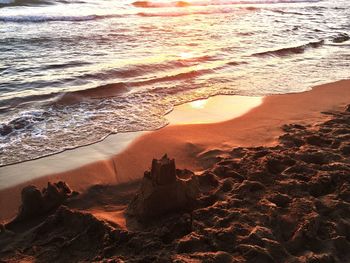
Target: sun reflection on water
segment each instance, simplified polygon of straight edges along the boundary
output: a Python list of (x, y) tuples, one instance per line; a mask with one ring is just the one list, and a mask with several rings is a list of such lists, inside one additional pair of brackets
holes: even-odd
[(190, 106), (195, 109), (202, 109), (204, 108), (208, 101), (209, 100), (205, 99), (203, 100), (197, 100), (189, 103)]
[(180, 58), (183, 59), (189, 59), (194, 57), (193, 53), (187, 52), (183, 52), (179, 54)]

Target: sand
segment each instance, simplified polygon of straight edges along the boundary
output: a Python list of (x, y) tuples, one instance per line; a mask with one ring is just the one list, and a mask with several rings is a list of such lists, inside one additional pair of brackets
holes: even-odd
[[(142, 177), (144, 171), (149, 168), (150, 160), (155, 157), (159, 157), (166, 153), (176, 159), (178, 168), (187, 168), (199, 172), (212, 166), (215, 162), (212, 157), (224, 157), (227, 150), (240, 146), (244, 147), (261, 146), (273, 146), (278, 143), (277, 139), (282, 133), (281, 125), (290, 123), (313, 124), (320, 122), (326, 118), (321, 112), (331, 110), (338, 110), (345, 106), (350, 100), (350, 81), (345, 80), (316, 87), (309, 91), (293, 94), (269, 96), (263, 99), (263, 103), (239, 117), (223, 122), (211, 124), (195, 124), (171, 125), (157, 131), (148, 133), (136, 139), (123, 151), (109, 159), (90, 163), (75, 169), (38, 178), (30, 182), (40, 187), (44, 186), (47, 181), (64, 180), (73, 188), (81, 191), (94, 184), (123, 183), (136, 180)], [(20, 190), (24, 184), (8, 188), (0, 192), (1, 220), (7, 219), (14, 215), (19, 204)], [(75, 153), (83, 157), (83, 153), (77, 149)], [(20, 169), (21, 173), (25, 174), (26, 169)]]
[[(310, 92), (285, 96), (283, 102), (306, 107), (308, 113), (299, 108), (284, 114), (292, 119), (282, 119), (269, 118), (273, 121), (282, 122), (278, 130), (271, 129), (269, 134), (260, 134), (269, 146), (255, 146), (235, 147), (224, 149), (230, 141), (225, 141), (225, 146), (218, 150), (212, 147), (207, 154), (202, 152), (193, 159), (198, 159), (196, 174), (188, 170), (175, 169), (174, 162), (166, 157), (152, 163), (152, 170), (145, 173), (141, 181), (116, 185), (95, 185), (83, 193), (77, 194), (71, 191), (62, 183), (50, 187), (41, 194), (38, 190), (31, 188), (34, 195), (26, 196), (19, 218), (0, 228), (0, 258), (6, 262), (30, 261), (43, 262), (180, 262), (236, 263), (313, 262), (336, 263), (348, 262), (350, 257), (350, 161), (350, 104), (344, 100), (348, 99), (349, 82), (343, 81), (330, 85), (319, 87)], [(207, 134), (209, 128), (218, 126), (222, 129), (236, 120), (215, 124), (174, 126), (140, 137), (127, 150), (144, 143), (155, 134), (171, 134), (172, 130), (189, 127), (204, 127), (208, 130), (200, 130), (197, 134)], [(324, 108), (318, 113), (313, 111), (315, 103), (310, 108), (302, 104), (315, 102), (315, 93), (320, 96), (316, 98)], [(209, 138), (191, 137), (195, 142), (209, 142), (206, 146), (215, 146), (213, 136)], [(333, 96), (335, 91), (343, 92), (341, 97)], [(244, 119), (259, 107), (240, 117)], [(227, 134), (220, 134), (221, 138), (229, 138)], [(280, 135), (267, 140), (268, 135)], [(173, 147), (178, 145), (170, 138)], [(38, 205), (37, 199), (42, 199), (42, 204)], [(174, 139), (181, 135), (173, 134)], [(331, 101), (330, 97), (340, 100)], [(178, 198), (168, 198), (174, 195)]]

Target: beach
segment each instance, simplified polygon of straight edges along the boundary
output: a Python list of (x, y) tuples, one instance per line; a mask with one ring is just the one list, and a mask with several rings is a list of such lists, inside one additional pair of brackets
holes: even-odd
[[(5, 208), (0, 211), (1, 219), (8, 219), (16, 213), (20, 200), (20, 191), (25, 185), (33, 184), (39, 187), (44, 187), (48, 181), (66, 181), (74, 190), (83, 191), (94, 185), (101, 184), (118, 184), (138, 180), (143, 176), (143, 172), (149, 168), (150, 161), (166, 153), (176, 159), (177, 167), (200, 171), (211, 166), (221, 154), (225, 157), (225, 152), (235, 147), (275, 146), (278, 142), (278, 138), (282, 133), (282, 126), (291, 123), (297, 123), (315, 125), (326, 117), (321, 112), (331, 110), (338, 110), (348, 104), (350, 94), (348, 89), (349, 81), (345, 80), (334, 83), (323, 85), (306, 92), (282, 95), (276, 95), (260, 98), (244, 99), (244, 97), (236, 99), (236, 105), (222, 105), (222, 99), (214, 100), (212, 110), (215, 116), (215, 110), (221, 112), (221, 118), (229, 118), (241, 110), (249, 111), (233, 119), (217, 123), (171, 125), (156, 131), (148, 132), (143, 135), (139, 133), (112, 136), (93, 148), (78, 148), (73, 151), (11, 166), (0, 168), (1, 174), (7, 175), (3, 180), (11, 184), (11, 177), (18, 181), (1, 190), (0, 197), (1, 207)], [(186, 118), (194, 122), (201, 119), (188, 109), (186, 113), (180, 109), (169, 115), (169, 119), (176, 123), (186, 122)], [(176, 120), (178, 113), (185, 118)], [(210, 120), (210, 113), (206, 113), (206, 120)], [(220, 110), (226, 107), (227, 114)], [(21, 172), (27, 170), (29, 174)], [(215, 117), (211, 118), (215, 123)]]
[[(20, 203), (20, 191), (26, 184), (33, 184), (40, 189), (49, 182), (65, 181), (72, 190), (80, 191), (79, 195), (66, 203), (69, 208), (60, 208), (53, 217), (80, 217), (78, 213), (91, 214), (96, 217), (88, 219), (103, 225), (103, 231), (122, 231), (130, 239), (131, 232), (136, 233), (134, 241), (118, 241), (119, 249), (114, 248), (108, 257), (133, 260), (150, 257), (146, 248), (137, 248), (139, 252), (132, 256), (123, 247), (134, 242), (148, 242), (152, 239), (158, 240), (160, 234), (154, 229), (171, 228), (178, 217), (183, 219), (183, 213), (159, 217), (160, 222), (144, 226), (133, 223), (125, 216), (125, 209), (139, 187), (145, 171), (149, 169), (152, 159), (159, 159), (165, 154), (175, 159), (177, 169), (190, 169), (198, 178), (201, 191), (198, 207), (194, 211), (195, 231), (182, 234), (175, 231), (169, 242), (158, 250), (151, 249), (158, 259), (168, 260), (164, 253), (174, 245), (177, 249), (168, 255), (171, 259), (186, 260), (199, 260), (208, 256), (208, 262), (277, 262), (279, 258), (301, 260), (296, 262), (310, 262), (311, 258), (322, 258), (342, 263), (346, 253), (349, 220), (346, 215), (348, 207), (348, 147), (347, 139), (349, 128), (347, 107), (350, 101), (350, 81), (344, 80), (315, 87), (309, 91), (294, 94), (276, 95), (253, 99), (250, 106), (233, 119), (212, 123), (197, 123), (186, 114), (186, 105), (180, 106), (179, 111), (185, 118), (179, 121), (176, 110), (168, 116), (183, 124), (170, 125), (164, 128), (137, 136), (118, 153), (105, 160), (95, 161), (65, 172), (50, 174), (0, 191), (2, 221), (15, 216), (15, 212)], [(223, 109), (231, 105), (216, 104), (213, 98), (212, 114), (217, 118), (228, 118), (226, 113), (218, 117), (214, 109)], [(35, 251), (18, 255), (12, 254), (11, 249), (3, 255), (17, 258), (37, 255)], [(331, 222), (337, 226), (330, 235), (323, 227)], [(212, 235), (211, 242), (220, 242), (210, 245), (204, 239), (204, 233)], [(84, 148), (76, 148), (77, 158), (84, 158)], [(23, 223), (16, 223), (8, 229), (16, 232)], [(92, 256), (83, 253), (74, 259), (86, 259)], [(318, 240), (314, 247), (307, 245), (310, 240)], [(92, 254), (96, 257), (103, 255), (99, 249)], [(47, 225), (48, 235), (57, 236)], [(44, 253), (39, 258), (43, 260), (51, 257)], [(44, 158), (37, 160), (37, 164), (46, 164)], [(223, 245), (230, 240), (235, 246)], [(51, 247), (40, 246), (40, 252)], [(54, 254), (63, 262), (62, 254)], [(274, 222), (276, 213), (282, 216)], [(39, 219), (45, 224), (51, 224), (45, 219)], [(281, 229), (275, 228), (273, 224), (280, 224)], [(197, 107), (203, 107), (203, 103), (197, 103)], [(255, 198), (260, 200), (256, 207)], [(148, 229), (154, 230), (154, 237)], [(217, 236), (222, 232), (222, 240)], [(253, 261), (259, 258), (265, 261)], [(218, 98), (217, 103), (224, 99)]]
[(202, 263), (347, 263), (350, 257), (350, 74), (350, 35), (349, 31), (350, 1), (346, 0), (120, 0), (0, 0), (0, 262), (33, 262)]

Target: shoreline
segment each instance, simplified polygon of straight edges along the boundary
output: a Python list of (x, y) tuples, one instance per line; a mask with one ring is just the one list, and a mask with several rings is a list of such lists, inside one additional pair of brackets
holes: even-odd
[(148, 169), (151, 158), (158, 158), (166, 153), (176, 159), (178, 168), (187, 168), (198, 172), (209, 167), (220, 158), (224, 158), (225, 151), (234, 147), (276, 146), (278, 136), (282, 134), (281, 125), (298, 122), (307, 125), (313, 125), (327, 118), (321, 115), (321, 111), (338, 110), (350, 102), (350, 80), (342, 80), (337, 82), (314, 87), (311, 91), (289, 94), (268, 96), (263, 99), (263, 103), (239, 117), (227, 121), (210, 124), (197, 124), (171, 125), (159, 130), (145, 134), (135, 140), (123, 151), (112, 158), (90, 163), (69, 171), (49, 175), (0, 191), (0, 207), (8, 206), (6, 211), (0, 211), (0, 220), (6, 220), (13, 216), (19, 204), (20, 192), (24, 185), (31, 183), (41, 188), (49, 181), (65, 180), (73, 189), (82, 191), (95, 184), (123, 183), (133, 181), (142, 177), (143, 171)]
[[(164, 116), (170, 122), (165, 126), (153, 131), (138, 131), (112, 134), (99, 141), (69, 149), (32, 159), (0, 166), (0, 173), (5, 174), (11, 174), (4, 178), (0, 176), (0, 191), (4, 189), (52, 174), (57, 174), (75, 169), (97, 161), (109, 159), (122, 152), (134, 141), (138, 138), (148, 133), (151, 133), (169, 126), (189, 124), (195, 124), (216, 123), (232, 119), (241, 116), (253, 108), (259, 106), (262, 102), (262, 97), (243, 96), (235, 95), (218, 95), (208, 98), (193, 101), (178, 105)], [(225, 104), (229, 104), (226, 110), (219, 110), (215, 108), (218, 104)], [(31, 174), (23, 176), (15, 171), (20, 169), (24, 169)], [(84, 158), (80, 158), (83, 154)]]
[[(123, 133), (111, 135), (99, 142), (90, 145), (78, 147), (55, 154), (36, 159), (10, 165), (0, 167), (0, 174), (7, 174), (0, 179), (0, 207), (4, 207), (5, 202), (7, 207), (6, 211), (0, 210), (0, 222), (5, 221), (15, 215), (20, 201), (20, 193), (21, 189), (30, 184), (40, 187), (45, 187), (48, 181), (57, 181), (62, 180), (74, 186), (77, 191), (85, 191), (91, 186), (103, 184), (117, 184), (136, 180), (134, 179), (125, 179), (121, 182), (118, 181), (114, 157), (129, 147), (136, 139), (150, 133), (157, 131), (146, 131)], [(262, 97), (255, 97), (223, 95), (218, 95), (212, 97), (183, 104), (177, 106), (165, 116), (168, 120), (169, 124), (161, 129), (171, 126), (183, 125), (187, 122), (206, 123), (214, 123), (234, 118), (246, 113), (253, 108), (259, 106), (262, 102)], [(226, 109), (226, 111), (215, 109), (215, 105), (224, 103), (237, 104), (236, 106)], [(13, 182), (13, 178), (18, 181), (13, 185), (2, 187), (6, 183)], [(196, 105), (198, 101), (206, 103), (205, 108), (200, 105)], [(186, 119), (180, 116), (186, 111)], [(28, 171), (23, 174), (22, 171)], [(70, 175), (74, 173), (73, 177)]]
[[(350, 189), (349, 179), (350, 133), (350, 104), (342, 105), (338, 99), (339, 105), (330, 107), (317, 118), (318, 122), (293, 122), (282, 126), (283, 135), (279, 136), (275, 146), (236, 147), (214, 154), (207, 160), (209, 168), (197, 173), (187, 169), (179, 169), (174, 160), (165, 155), (160, 159), (152, 159), (151, 169), (146, 171), (140, 181), (117, 185), (96, 185), (79, 194), (63, 182), (53, 183), (42, 189), (31, 186), (25, 188), (21, 209), (14, 220), (0, 226), (0, 257), (7, 262), (18, 261), (63, 262), (74, 261), (153, 262), (333, 262), (346, 262), (350, 254), (350, 223), (349, 219)], [(141, 137), (136, 144), (154, 134), (150, 133)], [(347, 91), (343, 94), (349, 100)], [(348, 83), (342, 87), (349, 89)], [(179, 130), (182, 126), (172, 126)], [(296, 95), (288, 98), (296, 99)], [(224, 125), (220, 123), (212, 126)]]

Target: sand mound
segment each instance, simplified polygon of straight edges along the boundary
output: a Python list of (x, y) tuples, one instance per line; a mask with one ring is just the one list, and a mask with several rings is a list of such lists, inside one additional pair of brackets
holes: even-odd
[(30, 185), (22, 189), (21, 195), (22, 203), (19, 209), (18, 215), (10, 222), (5, 227), (10, 228), (17, 224), (27, 221), (34, 220), (41, 216), (44, 216), (53, 211), (66, 202), (70, 198), (77, 195), (78, 193), (72, 191), (66, 183), (61, 181), (56, 183), (48, 183), (46, 188), (41, 191), (36, 187), (32, 185)]
[[(158, 217), (170, 212), (176, 212), (190, 210), (194, 207), (197, 201), (196, 199), (199, 193), (199, 191), (197, 179), (192, 172), (184, 170), (176, 170), (174, 159), (170, 160), (165, 154), (160, 160), (153, 159), (151, 171), (146, 171), (143, 180), (142, 178), (141, 186), (137, 193), (129, 205), (127, 211), (128, 215), (136, 217), (139, 221), (154, 217)], [(188, 177), (185, 179), (178, 178), (179, 176)]]

